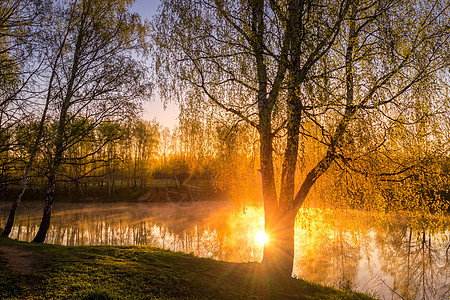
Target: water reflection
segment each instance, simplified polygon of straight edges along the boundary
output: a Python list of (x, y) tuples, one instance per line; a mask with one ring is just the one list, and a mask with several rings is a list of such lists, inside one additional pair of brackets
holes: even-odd
[(419, 230), (411, 228), (404, 220), (400, 220), (388, 226), (378, 221), (377, 216), (372, 216), (356, 211), (350, 212), (303, 210), (299, 215), (296, 231), (296, 255), (294, 272), (304, 278), (324, 284), (361, 291), (383, 299), (448, 299), (450, 295), (450, 263), (449, 259), (450, 235), (448, 228), (448, 218), (441, 227), (425, 228)]
[[(306, 279), (324, 284), (366, 292), (383, 299), (447, 299), (450, 295), (450, 232), (443, 222), (440, 227), (414, 229), (401, 220), (388, 227), (379, 222), (377, 217), (354, 211), (350, 212), (309, 209), (305, 209), (298, 215), (296, 227), (296, 251), (294, 274)], [(163, 203), (107, 204), (55, 204), (51, 227), (45, 242), (66, 245), (152, 245), (176, 251), (181, 251), (204, 257), (236, 262), (261, 261), (263, 245), (258, 236), (264, 226), (262, 208), (253, 208), (237, 211), (226, 202), (198, 202), (193, 206), (185, 208)], [(42, 203), (23, 203), (10, 237), (30, 241), (38, 231)], [(6, 222), (9, 205), (0, 203), (0, 226)]]

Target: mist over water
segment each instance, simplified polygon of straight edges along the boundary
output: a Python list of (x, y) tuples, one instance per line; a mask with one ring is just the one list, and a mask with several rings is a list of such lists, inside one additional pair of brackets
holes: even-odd
[[(447, 225), (440, 228), (413, 228), (401, 219), (388, 226), (379, 224), (376, 216), (354, 211), (337, 211), (313, 209), (302, 209), (297, 217), (295, 248), (294, 276), (324, 284), (365, 292), (382, 299), (433, 299), (447, 299), (450, 295), (450, 232)], [(45, 243), (69, 245), (149, 245), (215, 259), (236, 262), (261, 261), (263, 246), (257, 236), (265, 227), (262, 207), (251, 207), (237, 209), (225, 201), (202, 201), (187, 207), (181, 207), (168, 203), (101, 203), (97, 204), (75, 203), (55, 203), (51, 225)], [(30, 242), (38, 230), (43, 204), (39, 202), (23, 202), (19, 208), (15, 225), (9, 237)], [(10, 203), (0, 203), (0, 226), (4, 226), (10, 207)]]

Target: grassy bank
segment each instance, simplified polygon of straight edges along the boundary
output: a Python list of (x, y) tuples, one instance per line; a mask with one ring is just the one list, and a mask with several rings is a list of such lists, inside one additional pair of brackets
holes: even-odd
[(200, 258), (147, 246), (121, 247), (106, 246), (86, 247), (67, 247), (56, 245), (39, 245), (26, 243), (0, 237), (0, 299), (372, 299), (366, 296), (348, 291), (342, 291), (294, 279), (284, 282), (275, 279), (265, 278), (260, 271), (260, 265), (256, 263), (229, 263)]

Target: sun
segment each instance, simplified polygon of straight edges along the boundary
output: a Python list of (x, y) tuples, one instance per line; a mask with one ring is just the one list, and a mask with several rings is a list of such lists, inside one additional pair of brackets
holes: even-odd
[(263, 245), (268, 241), (268, 237), (264, 231), (260, 230), (261, 231), (257, 231), (255, 235), (255, 239), (258, 244)]

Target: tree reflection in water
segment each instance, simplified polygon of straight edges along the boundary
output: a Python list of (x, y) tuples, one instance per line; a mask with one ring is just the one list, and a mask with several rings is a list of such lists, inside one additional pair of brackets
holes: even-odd
[[(450, 295), (450, 241), (449, 220), (433, 223), (441, 225), (432, 227), (424, 223), (411, 226), (404, 220), (398, 220), (388, 225), (379, 221), (377, 215), (354, 211), (302, 209), (296, 220), (296, 250), (294, 275), (316, 282), (369, 293), (380, 298), (427, 299), (447, 299)], [(256, 234), (264, 228), (263, 209), (250, 207), (243, 210), (235, 210), (228, 202), (198, 202), (187, 209), (164, 203), (106, 204), (59, 204), (54, 209), (52, 224), (45, 242), (66, 245), (151, 245), (204, 257), (235, 262), (258, 261), (262, 260), (262, 244), (257, 241)], [(10, 237), (30, 241), (38, 230), (41, 203), (24, 203), (18, 214), (18, 219)], [(0, 204), (0, 224), (4, 224), (7, 218), (8, 204)]]

